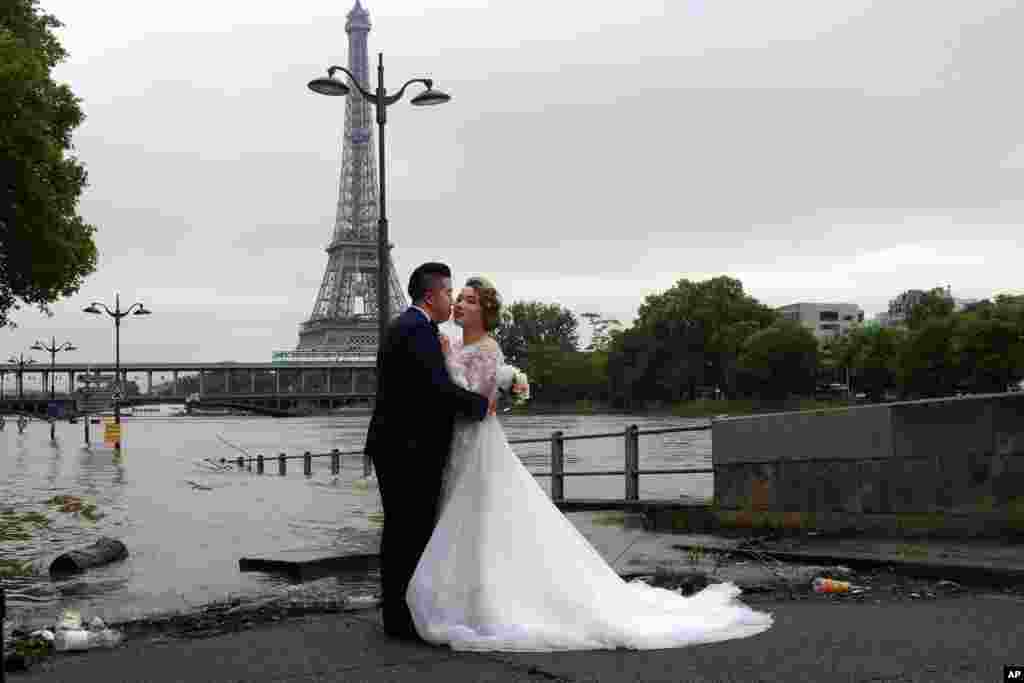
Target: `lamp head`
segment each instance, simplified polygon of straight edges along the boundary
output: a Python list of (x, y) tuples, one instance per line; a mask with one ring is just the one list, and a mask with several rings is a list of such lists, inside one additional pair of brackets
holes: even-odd
[(44, 351), (45, 349), (39, 342), (35, 342), (30, 348), (29, 346), (30, 350)]
[(133, 312), (133, 315), (148, 315), (152, 312), (140, 304), (138, 309)]
[(311, 80), (308, 84), (309, 89), (316, 93), (331, 96), (344, 96), (348, 94), (349, 88), (346, 84), (332, 75), (330, 71), (328, 77), (322, 77)]
[(95, 303), (94, 303), (89, 306), (83, 309), (83, 312), (94, 314), (101, 314), (102, 312)]
[(66, 345), (64, 350), (69, 351), (75, 351), (79, 349), (70, 343)]
[(449, 95), (440, 91), (433, 89), (432, 84), (428, 86), (427, 90), (412, 98), (411, 104), (417, 106), (426, 106), (446, 103), (451, 99)]

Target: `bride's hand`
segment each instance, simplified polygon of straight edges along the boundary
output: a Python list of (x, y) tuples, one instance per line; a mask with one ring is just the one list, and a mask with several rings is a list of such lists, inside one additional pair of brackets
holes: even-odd
[(444, 333), (439, 334), (439, 339), (441, 346), (442, 351), (445, 355), (449, 354), (451, 345), (449, 338)]

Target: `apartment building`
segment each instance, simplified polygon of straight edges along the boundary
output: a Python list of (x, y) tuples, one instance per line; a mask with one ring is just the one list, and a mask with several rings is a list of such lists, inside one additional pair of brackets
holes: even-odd
[(802, 302), (783, 306), (777, 309), (783, 317), (800, 323), (812, 331), (817, 338), (824, 339), (841, 336), (864, 321), (864, 312), (857, 304), (847, 303), (814, 303)]

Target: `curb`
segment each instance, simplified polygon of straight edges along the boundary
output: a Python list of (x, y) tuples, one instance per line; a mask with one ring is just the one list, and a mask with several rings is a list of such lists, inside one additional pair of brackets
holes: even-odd
[[(784, 562), (800, 564), (842, 565), (854, 569), (888, 569), (898, 574), (919, 578), (954, 580), (965, 585), (1005, 588), (1024, 585), (1024, 570), (978, 565), (917, 562), (863, 555), (846, 555), (777, 551), (762, 548), (748, 548), (763, 555)], [(744, 547), (728, 548), (715, 548), (691, 545), (673, 544), (673, 548), (684, 550), (702, 550), (707, 551), (741, 553), (749, 549)]]

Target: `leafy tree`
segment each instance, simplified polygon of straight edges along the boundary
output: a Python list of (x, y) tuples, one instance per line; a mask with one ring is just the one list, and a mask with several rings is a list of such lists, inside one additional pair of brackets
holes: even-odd
[(763, 399), (784, 399), (792, 394), (813, 395), (818, 364), (818, 342), (813, 333), (800, 323), (788, 320), (779, 320), (770, 326), (754, 333), (744, 343), (738, 360), (739, 384)]
[(904, 395), (926, 397), (940, 397), (954, 394), (960, 379), (954, 343), (956, 321), (953, 316), (926, 320), (909, 333), (899, 355), (899, 382)]
[(776, 312), (745, 293), (739, 280), (724, 275), (700, 282), (682, 279), (664, 293), (648, 296), (640, 307), (635, 327), (645, 332), (649, 339), (657, 339), (655, 362), (659, 372), (668, 371), (688, 386), (692, 395), (697, 382), (719, 385), (728, 396), (735, 383), (736, 361), (744, 341), (755, 332), (772, 324), (779, 317)]
[(586, 399), (602, 401), (607, 400), (608, 392), (607, 356), (604, 352), (587, 353), (579, 351), (566, 351), (550, 347), (530, 352), (530, 363), (531, 391), (534, 401), (542, 403), (557, 403), (572, 402)]
[(96, 248), (92, 238), (95, 229), (83, 221), (77, 212), (77, 202), (87, 182), (87, 172), (76, 158), (70, 155), (72, 131), (84, 120), (79, 100), (67, 85), (54, 83), (50, 72), (67, 54), (52, 31), (62, 25), (54, 16), (40, 12), (37, 0), (8, 0), (0, 6), (0, 158), (5, 162), (0, 180), (0, 280), (0, 327), (13, 325), (8, 313), (21, 307), (22, 302), (49, 313), (48, 304), (78, 291), (84, 278), (96, 269)]
[(611, 342), (611, 331), (621, 326), (620, 320), (614, 319), (609, 319), (603, 318), (599, 313), (591, 312), (584, 313), (579, 316), (586, 319), (590, 324), (592, 329), (591, 342), (585, 350), (590, 351), (607, 351)]
[(1004, 392), (1008, 385), (1018, 382), (1024, 377), (1024, 298), (1000, 295), (994, 304), (980, 305), (957, 316), (953, 343), (956, 363), (963, 387), (978, 392)]
[(952, 314), (954, 309), (954, 301), (947, 291), (941, 288), (935, 288), (925, 293), (921, 300), (912, 307), (907, 316), (907, 327), (912, 330), (916, 330), (922, 327), (924, 323), (930, 320), (946, 318)]
[(634, 327), (614, 334), (613, 333), (607, 368), (610, 394), (612, 403), (618, 407), (632, 408), (648, 398), (654, 398), (653, 384), (656, 373), (651, 363), (652, 357), (650, 339), (645, 332)]
[(537, 301), (514, 303), (504, 309), (501, 323), (494, 333), (507, 362), (520, 367), (532, 375), (529, 367), (530, 355), (542, 350), (574, 351), (578, 349), (578, 323), (573, 313), (557, 304), (547, 304)]
[(851, 391), (865, 392), (872, 401), (882, 401), (886, 390), (897, 386), (901, 349), (905, 340), (905, 332), (898, 328), (884, 328), (873, 324), (853, 329), (833, 342), (832, 351), (835, 361), (850, 370), (851, 377), (850, 384)]

